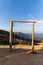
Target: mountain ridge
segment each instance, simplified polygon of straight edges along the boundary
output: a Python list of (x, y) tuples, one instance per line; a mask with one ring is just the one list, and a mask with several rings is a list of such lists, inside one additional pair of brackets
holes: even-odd
[[(19, 42), (20, 40), (20, 44), (22, 39), (22, 43), (26, 42), (28, 45), (28, 41), (31, 45), (32, 39), (29, 35), (19, 32), (14, 32), (12, 33), (13, 37), (13, 41), (14, 43), (12, 44), (19, 44)], [(0, 31), (0, 43), (7, 44), (5, 43), (9, 44), (9, 31), (1, 30)], [(34, 39), (34, 41), (35, 43), (40, 42), (42, 42)], [(16, 41), (14, 40), (18, 40), (18, 41)]]

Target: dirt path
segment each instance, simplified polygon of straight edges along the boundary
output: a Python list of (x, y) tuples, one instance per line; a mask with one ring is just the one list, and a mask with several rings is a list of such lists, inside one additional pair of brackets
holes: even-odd
[(6, 48), (0, 48), (0, 65), (43, 65), (43, 48), (39, 50), (36, 50), (37, 53), (35, 54), (31, 54), (30, 51), (32, 50), (28, 49), (19, 49), (21, 48), (17, 49), (13, 49), (13, 51), (11, 52), (9, 52), (9, 48), (4, 49)]

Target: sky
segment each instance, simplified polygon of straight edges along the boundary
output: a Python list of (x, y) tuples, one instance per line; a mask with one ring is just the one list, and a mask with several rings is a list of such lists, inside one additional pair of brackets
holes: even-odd
[[(43, 29), (42, 31), (43, 25), (43, 0), (0, 0), (0, 29), (1, 29), (5, 30), (10, 31), (10, 22), (8, 21), (13, 20), (35, 20), (37, 23), (36, 22), (34, 27), (35, 33), (43, 33)], [(32, 31), (32, 24), (26, 23), (20, 23), (16, 22), (15, 24), (14, 22), (13, 31), (16, 32), (22, 32), (31, 33)]]

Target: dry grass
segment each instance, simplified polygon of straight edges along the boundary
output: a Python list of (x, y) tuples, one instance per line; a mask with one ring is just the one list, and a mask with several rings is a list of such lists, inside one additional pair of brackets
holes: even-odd
[(41, 44), (39, 45), (34, 46), (34, 48), (37, 53), (35, 54), (31, 54), (30, 52), (32, 47), (29, 45), (16, 45), (12, 47), (13, 49), (13, 51), (11, 53), (9, 50), (9, 46), (0, 46), (0, 65), (43, 65), (43, 44), (39, 43)]
[[(18, 44), (20, 45), (13, 45), (12, 48), (15, 49), (13, 48), (18, 49), (16, 48), (25, 49), (32, 49), (32, 45), (24, 45)], [(38, 45), (34, 45), (34, 49), (36, 50), (40, 50), (43, 46), (43, 42), (37, 44), (40, 44)], [(0, 48), (9, 48), (9, 45), (0, 45)]]

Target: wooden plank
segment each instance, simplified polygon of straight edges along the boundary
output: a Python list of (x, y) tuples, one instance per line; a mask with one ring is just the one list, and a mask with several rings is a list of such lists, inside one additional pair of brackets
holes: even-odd
[(36, 21), (32, 20), (34, 21), (30, 20), (11, 20), (8, 22), (20, 22), (24, 23), (22, 22), (27, 23), (36, 23)]
[(32, 23), (32, 54), (34, 51), (34, 23)]
[(13, 22), (10, 22), (10, 51), (12, 51), (12, 38), (13, 26)]

